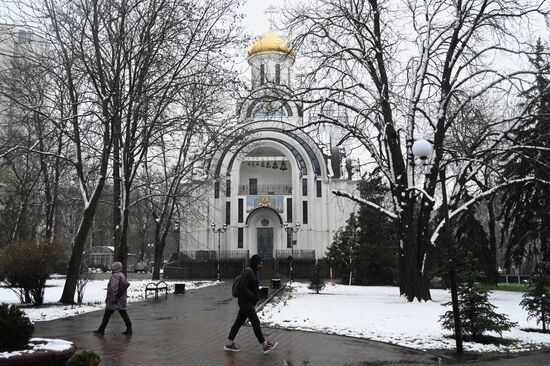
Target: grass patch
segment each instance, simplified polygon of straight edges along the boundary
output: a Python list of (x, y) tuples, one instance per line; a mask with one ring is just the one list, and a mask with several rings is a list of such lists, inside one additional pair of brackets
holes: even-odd
[(506, 291), (517, 292), (526, 292), (528, 289), (528, 285), (526, 284), (510, 283), (499, 283), (498, 285), (488, 284), (481, 284), (482, 288), (484, 289), (493, 291), (494, 290)]
[(544, 329), (538, 328), (520, 328), (521, 331), (529, 332), (533, 332), (546, 334), (550, 334), (550, 329), (542, 330)]
[[(471, 335), (463, 335), (462, 339), (465, 342), (470, 342), (482, 344), (486, 345), (491, 344), (498, 346), (513, 346), (517, 344), (519, 340), (515, 339), (505, 338), (486, 335), (480, 336), (474, 339)], [(447, 338), (454, 339), (453, 335), (445, 337)]]
[[(490, 284), (479, 284), (483, 289), (492, 291), (497, 290), (501, 291), (522, 292), (526, 292), (529, 288), (527, 284), (509, 283), (499, 283), (498, 285)], [(445, 283), (441, 282), (432, 282), (431, 289), (448, 289)]]

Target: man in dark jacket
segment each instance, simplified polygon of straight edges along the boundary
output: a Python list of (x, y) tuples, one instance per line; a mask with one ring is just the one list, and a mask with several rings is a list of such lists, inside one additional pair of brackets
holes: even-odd
[(265, 340), (262, 333), (259, 320), (255, 310), (255, 306), (259, 299), (259, 281), (257, 272), (263, 268), (263, 259), (257, 254), (251, 257), (249, 265), (243, 273), (238, 284), (238, 301), (239, 311), (236, 319), (230, 331), (227, 344), (224, 346), (224, 350), (230, 352), (239, 352), (241, 349), (233, 342), (241, 326), (249, 319), (255, 335), (260, 343), (263, 347), (264, 353), (268, 353), (276, 347), (278, 343), (273, 343)]

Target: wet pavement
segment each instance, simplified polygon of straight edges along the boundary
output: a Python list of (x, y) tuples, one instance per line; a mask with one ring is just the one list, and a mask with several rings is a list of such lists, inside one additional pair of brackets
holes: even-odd
[[(61, 338), (74, 342), (78, 350), (94, 351), (102, 357), (101, 366), (122, 365), (158, 365), (259, 366), (282, 365), (290, 366), (303, 365), (320, 366), (351, 365), (430, 365), (452, 361), (419, 351), (368, 340), (308, 332), (263, 328), (265, 339), (279, 342), (278, 348), (265, 356), (250, 327), (242, 327), (235, 341), (243, 350), (238, 353), (227, 353), (222, 350), (237, 311), (237, 301), (231, 297), (230, 283), (226, 282), (197, 290), (189, 290), (183, 295), (169, 294), (168, 299), (129, 304), (128, 313), (133, 323), (134, 333), (131, 337), (120, 334), (125, 328), (120, 316), (115, 312), (103, 336), (96, 336), (92, 332), (100, 324), (103, 312), (98, 311), (68, 318), (45, 322), (37, 322), (34, 337)], [(490, 361), (475, 364), (484, 365), (522, 366), (527, 365), (550, 365), (550, 354), (540, 352), (508, 360)]]

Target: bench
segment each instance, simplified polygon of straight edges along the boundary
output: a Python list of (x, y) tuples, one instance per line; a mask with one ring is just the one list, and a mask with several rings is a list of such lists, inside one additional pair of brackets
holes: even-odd
[(167, 284), (163, 281), (160, 281), (156, 283), (152, 282), (147, 284), (145, 290), (145, 300), (147, 300), (147, 296), (149, 292), (154, 292), (154, 295), (155, 301), (158, 301), (158, 295), (159, 291), (164, 291), (165, 293), (165, 298), (167, 298), (168, 292), (168, 288)]

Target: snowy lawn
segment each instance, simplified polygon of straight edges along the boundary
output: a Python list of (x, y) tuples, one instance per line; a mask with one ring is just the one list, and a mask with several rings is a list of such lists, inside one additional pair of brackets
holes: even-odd
[[(45, 321), (72, 316), (88, 312), (100, 310), (104, 309), (104, 302), (106, 295), (106, 290), (108, 279), (90, 281), (86, 286), (82, 305), (64, 305), (58, 303), (62, 293), (65, 280), (62, 278), (55, 278), (47, 281), (47, 286), (45, 290), (45, 294), (44, 305), (38, 308), (28, 307), (23, 307), (23, 309), (31, 321)], [(128, 302), (144, 301), (144, 290), (147, 284), (156, 281), (146, 280), (134, 280), (130, 279), (130, 286), (128, 289)], [(199, 288), (214, 285), (216, 281), (172, 281), (166, 280), (168, 287), (168, 292), (174, 292), (174, 283), (185, 283), (186, 290)], [(9, 288), (0, 287), (0, 302), (15, 304), (19, 304), (19, 300), (16, 294)], [(152, 293), (149, 293), (148, 298), (151, 298)]]
[[(451, 349), (455, 347), (454, 339), (444, 337), (451, 332), (443, 331), (438, 318), (448, 309), (440, 304), (450, 301), (450, 294), (444, 290), (431, 290), (433, 301), (421, 303), (416, 302), (410, 303), (404, 298), (399, 296), (399, 289), (395, 287), (370, 287), (338, 285), (334, 286), (329, 285), (318, 295), (307, 288), (307, 283), (294, 283), (291, 290), (279, 300), (266, 305), (260, 313), (262, 323), (270, 326), (343, 335), (371, 339), (423, 350), (433, 349)], [(550, 334), (524, 332), (519, 328), (539, 328), (534, 320), (527, 321), (527, 313), (518, 305), (522, 298), (522, 292), (493, 291), (491, 298), (492, 303), (497, 307), (496, 312), (508, 314), (510, 321), (518, 322), (518, 326), (503, 334), (503, 338), (516, 339), (517, 343), (511, 346), (499, 346), (465, 342), (463, 347), (468, 351), (491, 352), (524, 351), (550, 345)]]

